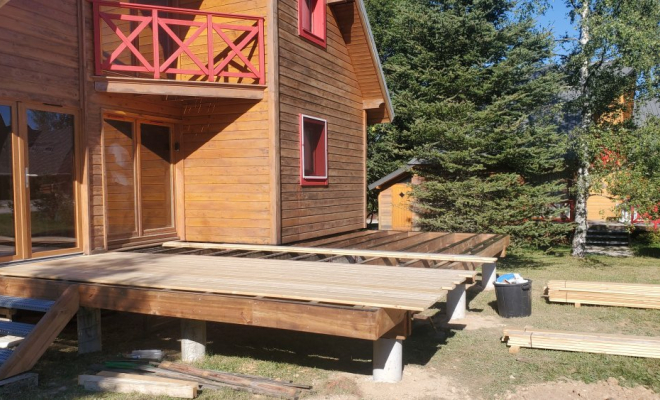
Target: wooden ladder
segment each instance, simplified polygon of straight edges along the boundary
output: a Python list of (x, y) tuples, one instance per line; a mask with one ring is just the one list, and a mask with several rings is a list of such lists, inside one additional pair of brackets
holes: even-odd
[(0, 349), (0, 380), (14, 376), (30, 370), (43, 355), (59, 334), (77, 312), (79, 307), (79, 296), (78, 287), (74, 285), (67, 288), (56, 301), (51, 301), (28, 298), (23, 298), (7, 296), (0, 296), (0, 307), (14, 309), (44, 312), (45, 314), (36, 325), (21, 323), (0, 321), (0, 334), (18, 336), (24, 338), (15, 349)]

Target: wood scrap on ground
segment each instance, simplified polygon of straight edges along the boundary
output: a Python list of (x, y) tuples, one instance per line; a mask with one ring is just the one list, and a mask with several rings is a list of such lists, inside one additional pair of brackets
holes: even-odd
[(549, 301), (554, 302), (574, 303), (578, 307), (583, 304), (614, 306), (637, 308), (660, 309), (660, 285), (648, 284), (619, 283), (609, 282), (589, 282), (556, 280), (548, 281), (545, 291)]
[(164, 352), (161, 350), (135, 350), (130, 353), (123, 354), (122, 357), (129, 359), (148, 360), (155, 361), (162, 361), (164, 357)]
[(134, 374), (115, 374), (115, 376), (104, 376), (102, 372), (97, 375), (80, 375), (78, 381), (86, 390), (97, 391), (107, 391), (119, 393), (137, 393), (158, 396), (166, 396), (191, 399), (195, 398), (197, 395), (198, 386), (196, 382), (178, 381), (171, 379), (164, 381), (165, 378), (152, 377)]
[(503, 334), (502, 341), (508, 344), (511, 353), (515, 353), (522, 347), (529, 348), (559, 350), (640, 357), (647, 358), (660, 358), (660, 338), (654, 337), (586, 333), (563, 331), (543, 330), (528, 328), (519, 329), (513, 328), (505, 328)]
[[(97, 375), (80, 375), (85, 377), (80, 384), (91, 390), (98, 390), (117, 391), (123, 393), (133, 387), (135, 382), (123, 380), (144, 381), (148, 380), (152, 381), (147, 390), (164, 390), (171, 389), (167, 384), (160, 388), (157, 383), (184, 385), (193, 383), (197, 389), (210, 390), (229, 389), (248, 392), (253, 394), (292, 399), (298, 398), (301, 390), (310, 390), (311, 386), (279, 381), (262, 377), (195, 368), (188, 365), (168, 362), (146, 364), (143, 360), (132, 360), (130, 361), (115, 361), (107, 362), (101, 366), (92, 366), (92, 369), (101, 370)], [(88, 376), (96, 376), (110, 379), (105, 380), (98, 378), (85, 378)], [(190, 394), (182, 390), (179, 394)], [(169, 396), (176, 396), (170, 392)], [(147, 394), (156, 394), (151, 392)]]

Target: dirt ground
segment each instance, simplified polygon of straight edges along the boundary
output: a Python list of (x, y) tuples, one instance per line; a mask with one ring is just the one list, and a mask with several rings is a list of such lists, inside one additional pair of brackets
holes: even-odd
[[(425, 400), (475, 400), (484, 399), (464, 388), (464, 382), (454, 379), (443, 377), (439, 371), (429, 370), (416, 366), (406, 368), (403, 381), (397, 384), (374, 383), (370, 378), (343, 373), (334, 374), (323, 384), (327, 389), (344, 391), (347, 393), (335, 395), (318, 395), (307, 398), (311, 400)], [(659, 395), (648, 389), (640, 386), (633, 388), (621, 387), (617, 379), (611, 378), (606, 381), (588, 384), (582, 382), (567, 380), (518, 387), (515, 392), (497, 396), (498, 400), (620, 400), (649, 400), (660, 399)]]
[[(376, 383), (368, 376), (346, 373), (336, 373), (322, 381), (314, 382), (320, 389), (321, 393), (307, 398), (311, 400), (465, 400), (485, 400), (483, 396), (472, 392), (467, 388), (472, 377), (464, 374), (463, 379), (445, 375), (435, 367), (410, 365), (405, 367), (403, 380), (396, 384)], [(615, 377), (589, 384), (569, 379), (530, 385), (516, 386), (515, 390), (494, 397), (498, 400), (572, 400), (645, 400), (660, 399), (660, 395), (642, 386), (631, 388), (621, 386)], [(477, 315), (468, 314), (465, 319), (455, 321), (451, 323), (441, 322), (440, 326), (444, 328), (458, 328), (469, 331), (492, 328), (498, 328), (504, 326), (500, 318), (489, 316), (482, 317)], [(515, 376), (509, 376), (513, 383)]]

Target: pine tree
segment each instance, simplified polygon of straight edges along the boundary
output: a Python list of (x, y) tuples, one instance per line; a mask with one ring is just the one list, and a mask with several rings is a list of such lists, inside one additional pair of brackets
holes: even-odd
[(562, 76), (552, 62), (553, 40), (550, 33), (537, 29), (533, 16), (536, 3), (507, 0), (370, 0), (368, 4), (376, 38), (397, 114), (394, 124), (387, 128), (377, 128), (379, 145), (390, 149), (389, 156), (405, 160), (415, 157), (426, 164), (419, 170), (425, 181), (413, 190), (415, 209), (420, 216), (421, 227), (428, 230), (507, 233), (520, 242), (548, 246), (564, 239), (570, 226), (548, 221), (562, 212), (552, 206), (561, 202), (566, 184), (561, 181), (566, 151), (566, 136), (560, 133), (556, 121), (559, 94), (563, 91)]

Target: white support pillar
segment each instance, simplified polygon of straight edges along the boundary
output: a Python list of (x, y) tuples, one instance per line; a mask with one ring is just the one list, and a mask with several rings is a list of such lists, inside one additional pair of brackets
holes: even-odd
[(79, 354), (84, 354), (102, 351), (101, 320), (101, 310), (97, 308), (80, 307), (77, 314), (78, 351)]
[(466, 315), (467, 302), (466, 295), (466, 284), (459, 284), (452, 290), (448, 291), (447, 296), (447, 300), (446, 304), (447, 308), (447, 316), (449, 319), (449, 321), (455, 320), (464, 319)]
[(496, 280), (496, 263), (483, 263), (482, 266), (482, 282), (481, 284), (484, 291), (490, 291), (495, 289), (494, 284)]
[(206, 322), (202, 321), (182, 319), (181, 322), (181, 357), (183, 362), (193, 362), (204, 358), (206, 347)]
[(403, 341), (398, 339), (391, 339), (381, 338), (373, 342), (373, 380), (376, 382), (382, 382), (395, 383), (401, 381), (403, 368)]

